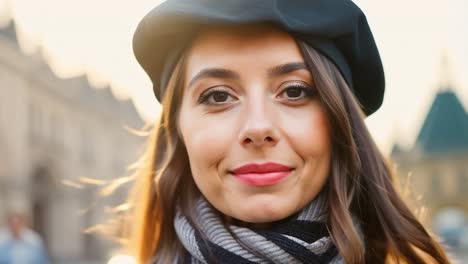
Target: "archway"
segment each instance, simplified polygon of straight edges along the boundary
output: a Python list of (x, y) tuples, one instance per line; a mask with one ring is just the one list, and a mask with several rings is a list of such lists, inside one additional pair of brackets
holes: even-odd
[(32, 227), (43, 239), (47, 247), (49, 240), (49, 231), (48, 224), (49, 222), (51, 193), (52, 193), (54, 188), (50, 171), (47, 167), (43, 166), (39, 166), (33, 173), (31, 181), (31, 186), (32, 202), (31, 206), (32, 216)]

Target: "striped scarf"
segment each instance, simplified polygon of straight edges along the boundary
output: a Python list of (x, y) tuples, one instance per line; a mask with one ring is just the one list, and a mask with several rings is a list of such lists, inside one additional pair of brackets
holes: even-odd
[(255, 229), (242, 227), (230, 224), (228, 230), (223, 224), (218, 212), (202, 197), (196, 203), (196, 218), (198, 229), (195, 228), (181, 212), (177, 209), (174, 225), (177, 235), (187, 252), (184, 261), (178, 259), (176, 263), (233, 263), (237, 264), (252, 263), (344, 263), (332, 242), (324, 222), (326, 218), (325, 212), (326, 202), (321, 194), (290, 220), (276, 222), (270, 229)]

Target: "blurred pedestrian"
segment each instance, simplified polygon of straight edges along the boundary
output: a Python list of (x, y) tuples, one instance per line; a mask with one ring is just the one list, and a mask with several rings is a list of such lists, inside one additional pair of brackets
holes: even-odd
[(133, 47), (137, 59), (152, 81), (155, 95), (162, 104), (162, 115), (154, 130), (142, 168), (135, 186), (134, 240), (129, 246), (136, 249), (137, 263), (349, 263), (384, 263), (388, 260), (404, 263), (450, 263), (442, 249), (413, 214), (396, 189), (391, 167), (378, 149), (364, 122), (366, 117), (378, 110), (383, 101), (385, 85), (382, 62), (364, 12), (350, 0), (165, 0), (144, 17), (134, 34)]
[(43, 244), (42, 240), (38, 234), (26, 226), (25, 215), (20, 212), (10, 212), (7, 216), (7, 227), (0, 230), (0, 264), (49, 264), (49, 259)]

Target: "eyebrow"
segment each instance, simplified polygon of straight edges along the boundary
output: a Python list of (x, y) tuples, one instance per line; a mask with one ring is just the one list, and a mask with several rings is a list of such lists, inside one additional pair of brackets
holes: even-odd
[(305, 63), (301, 62), (294, 62), (292, 63), (288, 63), (279, 65), (269, 69), (268, 72), (268, 76), (272, 77), (286, 74), (299, 70), (308, 70), (308, 69)]
[[(205, 78), (218, 78), (225, 79), (240, 80), (240, 75), (234, 71), (226, 69), (220, 68), (206, 68), (197, 73), (191, 80), (188, 85), (189, 87), (198, 80)], [(299, 70), (309, 70), (305, 63), (301, 62), (293, 62), (291, 63), (287, 63), (275, 66), (267, 70), (268, 77), (273, 77), (283, 75)]]
[(197, 73), (192, 79), (189, 83), (188, 87), (189, 87), (196, 81), (203, 78), (218, 78), (225, 79), (240, 80), (240, 75), (237, 73), (231, 70), (219, 68), (206, 68)]

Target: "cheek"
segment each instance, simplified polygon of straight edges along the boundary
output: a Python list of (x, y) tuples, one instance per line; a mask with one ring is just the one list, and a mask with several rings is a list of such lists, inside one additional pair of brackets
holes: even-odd
[(290, 135), (289, 141), (294, 151), (302, 160), (302, 167), (296, 191), (299, 195), (297, 199), (299, 207), (305, 206), (306, 203), (313, 199), (322, 189), (328, 178), (331, 158), (331, 145), (329, 123), (323, 107), (319, 105), (314, 105), (306, 111), (301, 111), (296, 114), (294, 119), (289, 119), (288, 127), (295, 129), (288, 132)]
[(309, 157), (314, 158), (320, 158), (328, 155), (330, 151), (330, 138), (329, 123), (323, 107), (319, 104), (317, 104), (300, 111), (295, 112), (293, 116), (289, 116), (282, 121), (285, 125), (285, 129), (289, 130), (285, 133), (289, 136), (289, 141), (298, 154), (305, 159)]
[(227, 120), (217, 120), (210, 117), (197, 114), (196, 111), (186, 111), (181, 113), (179, 127), (186, 146), (191, 165), (193, 172), (206, 173), (208, 169), (216, 169), (217, 164), (223, 159), (229, 150), (229, 147), (233, 144), (234, 134), (233, 130)]

